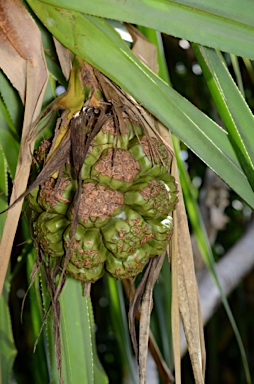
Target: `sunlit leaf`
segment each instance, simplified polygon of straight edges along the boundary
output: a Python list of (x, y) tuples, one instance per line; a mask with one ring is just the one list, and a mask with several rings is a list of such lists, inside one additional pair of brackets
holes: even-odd
[(193, 1), (187, 0), (168, 1), (162, 0), (136, 0), (130, 1), (122, 0), (118, 1), (112, 0), (107, 1), (103, 0), (87, 1), (82, 2), (78, 0), (44, 0), (44, 2), (52, 5), (82, 12), (87, 14), (119, 20), (152, 28), (156, 30), (202, 44), (211, 47), (230, 52), (253, 59), (254, 21), (253, 23), (254, 3), (250, 0), (229, 0), (225, 1), (215, 0), (211, 2), (202, 0), (197, 0)]

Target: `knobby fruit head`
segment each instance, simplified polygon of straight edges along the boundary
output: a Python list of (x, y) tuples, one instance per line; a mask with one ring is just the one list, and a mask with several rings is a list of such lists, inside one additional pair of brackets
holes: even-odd
[[(159, 137), (149, 137), (144, 127), (133, 118), (133, 113), (129, 114), (124, 110), (115, 109), (114, 104), (104, 99), (96, 101), (96, 108), (90, 105), (94, 97), (89, 97), (81, 111), (69, 121), (70, 137), (70, 150), (60, 168), (53, 172), (28, 195), (29, 204), (34, 213), (33, 232), (37, 243), (42, 252), (50, 258), (61, 258), (63, 266), (68, 249), (70, 254), (66, 272), (71, 276), (84, 282), (96, 282), (105, 272), (117, 279), (131, 277), (142, 271), (148, 259), (163, 252), (171, 237), (173, 229), (172, 213), (177, 201), (177, 190), (174, 178), (170, 174), (172, 155)], [(49, 158), (53, 159), (52, 147), (56, 141), (43, 140), (35, 154), (35, 162), (42, 171)], [(98, 95), (91, 85), (90, 96)], [(73, 231), (72, 223), (76, 217), (77, 221)]]

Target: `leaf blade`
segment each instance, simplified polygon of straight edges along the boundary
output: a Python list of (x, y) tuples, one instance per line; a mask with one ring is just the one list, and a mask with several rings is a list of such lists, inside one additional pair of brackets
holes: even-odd
[[(0, 97), (0, 145), (7, 162), (8, 169), (13, 180), (15, 175), (15, 170), (17, 165), (19, 149), (20, 147), (17, 135), (14, 129), (13, 123), (12, 123), (11, 119), (6, 118), (9, 113), (4, 103)], [(13, 149), (10, 151), (10, 147)]]
[[(80, 282), (71, 278), (67, 278), (65, 285), (60, 297), (61, 313), (60, 323), (61, 331), (63, 358), (63, 374), (64, 382), (74, 384), (78, 382), (90, 384), (98, 382), (108, 384), (108, 379), (99, 362), (98, 357), (95, 358), (96, 351), (94, 335), (94, 326), (91, 303), (89, 297), (81, 297), (81, 286)], [(99, 378), (100, 381), (95, 381), (95, 377)]]
[(254, 126), (254, 117), (249, 107), (245, 101), (238, 87), (237, 87), (230, 74), (223, 59), (219, 53), (211, 49), (193, 44), (195, 52), (197, 56), (201, 66), (209, 88), (221, 117), (228, 131), (230, 140), (233, 146), (243, 169), (253, 190), (254, 188), (254, 160), (253, 133), (250, 127)]
[(4, 284), (3, 292), (0, 298), (0, 331), (1, 337), (0, 360), (0, 380), (2, 383), (6, 383), (10, 382), (11, 372), (12, 372), (12, 368), (17, 351), (15, 346), (12, 332), (11, 319), (8, 304), (8, 299), (10, 286), (8, 280), (10, 275), (7, 275), (7, 278)]
[[(0, 173), (1, 177), (0, 182), (0, 209), (1, 211), (6, 209), (8, 205), (8, 192), (7, 167), (7, 162), (2, 149), (1, 144), (0, 147)], [(0, 238), (1, 238), (3, 231), (4, 226), (6, 217), (6, 213), (2, 215), (0, 215)]]
[[(33, 19), (21, 2), (6, 2), (2, 8), (0, 23), (1, 27), (0, 32), (1, 67), (10, 80), (14, 85), (25, 102), (26, 106), (25, 110), (21, 142), (21, 147), (18, 160), (10, 203), (23, 193), (26, 188), (29, 176), (34, 142), (32, 138), (31, 123), (36, 119), (40, 112), (44, 93), (48, 79), (48, 75), (42, 48), (40, 33)], [(8, 211), (4, 229), (0, 246), (0, 292), (1, 292), (5, 277), (13, 243), (22, 207), (22, 202), (19, 202), (13, 209)], [(33, 39), (30, 38), (32, 34)]]
[(68, 9), (77, 11), (96, 16), (109, 18), (149, 27), (164, 33), (196, 42), (203, 45), (234, 53), (239, 56), (254, 58), (253, 48), (254, 30), (253, 18), (254, 6), (250, 0), (242, 0), (240, 5), (238, 0), (225, 1), (223, 2), (217, 0), (212, 2), (200, 0), (192, 1), (187, 0), (175, 1), (151, 0), (116, 1), (112, 0), (98, 0), (91, 2), (82, 2), (75, 0), (71, 2), (68, 0), (44, 0), (45, 3)]
[(108, 276), (105, 276), (108, 292), (110, 305), (109, 308), (111, 319), (113, 327), (116, 331), (116, 337), (118, 342), (121, 355), (122, 363), (124, 366), (128, 367), (129, 373), (133, 383), (136, 384), (137, 381), (134, 363), (131, 345), (127, 322), (126, 318), (126, 314), (124, 306), (124, 301), (123, 290), (120, 282), (114, 280)]
[(176, 149), (176, 153), (175, 151), (177, 161), (182, 189), (184, 193), (186, 208), (188, 215), (191, 224), (201, 253), (204, 261), (212, 277), (214, 282), (220, 293), (221, 299), (236, 338), (242, 359), (247, 384), (251, 382), (250, 373), (246, 354), (241, 336), (232, 312), (227, 299), (223, 291), (216, 272), (214, 259), (210, 244), (208, 239), (199, 207), (195, 198), (194, 198), (190, 180), (183, 161), (180, 157), (180, 146), (178, 138), (173, 138), (174, 146)]

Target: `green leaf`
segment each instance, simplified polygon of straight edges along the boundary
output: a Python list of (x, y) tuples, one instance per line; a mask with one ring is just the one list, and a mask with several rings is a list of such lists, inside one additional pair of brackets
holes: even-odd
[(254, 84), (254, 78), (253, 63), (247, 58), (243, 58), (243, 61), (244, 63), (249, 76), (252, 84)]
[(254, 127), (254, 117), (249, 107), (245, 101), (242, 94), (232, 78), (222, 57), (221, 54), (212, 49), (193, 44), (195, 52), (203, 71), (206, 80), (218, 110), (229, 134), (229, 138), (241, 165), (253, 190), (254, 190), (254, 156), (253, 133), (250, 127)]
[(167, 257), (166, 257), (163, 264), (158, 281), (154, 288), (154, 309), (152, 312), (152, 320), (154, 316), (156, 318), (156, 322), (151, 322), (153, 333), (158, 335), (161, 346), (160, 350), (161, 349), (163, 356), (169, 367), (172, 367), (174, 361), (172, 347), (172, 325), (171, 318), (172, 296), (171, 294), (172, 290), (171, 272), (169, 263)]
[(246, 382), (250, 384), (251, 380), (247, 357), (245, 351), (241, 336), (236, 323), (227, 299), (223, 292), (216, 273), (214, 258), (206, 232), (200, 211), (196, 199), (194, 198), (192, 185), (190, 179), (183, 161), (180, 157), (180, 147), (179, 140), (175, 137), (173, 137), (173, 141), (174, 145), (176, 158), (180, 176), (181, 185), (184, 195), (186, 208), (191, 225), (204, 261), (214, 281), (214, 282), (220, 293), (221, 300), (223, 304), (228, 317), (235, 335), (239, 348), (245, 372)]
[(82, 297), (82, 287), (80, 282), (68, 277), (60, 297), (61, 313), (60, 323), (62, 343), (63, 373), (64, 382), (71, 384), (81, 383), (85, 384), (108, 383), (107, 377), (103, 370), (96, 353), (94, 333), (94, 323), (92, 311), (92, 307), (90, 297)]
[[(0, 181), (0, 211), (2, 211), (6, 209), (8, 205), (8, 190), (7, 169), (7, 163), (1, 147), (0, 145), (0, 176), (1, 174)], [(0, 216), (0, 239), (1, 239), (3, 231), (5, 221), (6, 217), (6, 213), (1, 215)]]
[(134, 364), (133, 356), (128, 327), (126, 316), (126, 312), (124, 302), (123, 291), (122, 286), (120, 281), (116, 281), (107, 275), (105, 277), (107, 284), (109, 295), (109, 308), (112, 325), (115, 334), (117, 339), (121, 355), (122, 362), (124, 369), (128, 365), (130, 376), (132, 380), (133, 384), (136, 384), (137, 380)]
[(173, 1), (157, 0), (134, 0), (130, 1), (122, 0), (104, 0), (86, 1), (74, 0), (70, 2), (69, 0), (44, 0), (45, 3), (68, 9), (77, 11), (96, 16), (104, 17), (141, 25), (178, 37), (192, 41), (204, 45), (233, 53), (237, 55), (254, 59), (253, 43), (254, 39), (254, 4), (252, 0), (227, 0), (223, 1), (217, 0), (212, 1), (206, 0), (178, 0)]
[[(37, 340), (38, 335), (39, 337), (35, 352), (31, 357), (31, 364), (33, 368), (30, 373), (33, 375), (33, 381), (39, 384), (50, 383), (48, 365), (48, 348), (45, 328), (40, 332), (43, 319), (43, 306), (41, 298), (41, 294), (39, 272), (35, 277), (35, 279), (31, 287), (29, 287), (28, 295), (30, 302), (30, 308), (29, 312), (31, 324), (30, 327), (31, 327), (30, 331), (33, 337), (33, 344)], [(31, 280), (30, 279), (31, 274), (36, 258), (36, 253), (34, 248), (30, 239), (30, 232), (27, 221), (24, 217), (21, 222), (23, 238), (26, 239), (26, 243), (22, 250), (22, 256), (24, 260), (26, 260), (28, 283), (29, 284)], [(25, 305), (27, 305), (25, 300)]]
[(141, 104), (146, 108), (183, 141), (206, 163), (240, 195), (249, 204), (254, 207), (254, 195), (246, 177), (242, 171), (237, 158), (228, 139), (227, 133), (154, 74), (135, 57), (117, 33), (104, 20), (90, 16), (85, 16), (79, 13), (65, 10), (47, 5), (36, 0), (28, 0), (30, 5), (52, 33), (66, 46), (80, 57), (95, 66), (129, 93)]
[(94, 333), (95, 328), (93, 311), (92, 304), (90, 297), (86, 297), (87, 306), (91, 327), (92, 325), (92, 330), (93, 330), (91, 334), (92, 348), (94, 364), (94, 383), (105, 384), (103, 383), (108, 384), (108, 377), (107, 377), (99, 359), (97, 352), (96, 346), (95, 331)]
[(238, 87), (244, 98), (245, 98), (245, 94), (244, 87), (242, 79), (240, 67), (238, 57), (237, 58), (234, 54), (230, 54), (231, 61), (232, 65), (236, 78), (236, 82)]
[(10, 381), (14, 360), (17, 352), (14, 342), (12, 331), (11, 321), (8, 304), (8, 299), (10, 287), (8, 281), (9, 274), (8, 274), (3, 288), (3, 292), (0, 298), (0, 383), (9, 383)]
[[(64, 382), (70, 384), (82, 383), (83, 384), (108, 384), (108, 379), (102, 367), (97, 354), (96, 347), (94, 329), (95, 328), (91, 301), (89, 297), (82, 297), (82, 287), (80, 282), (68, 277), (59, 299), (61, 311), (60, 322), (60, 326), (62, 350), (62, 373)], [(54, 347), (53, 326), (52, 315), (47, 318), (47, 348), (49, 353), (50, 371), (50, 376), (52, 384), (58, 384), (59, 378), (57, 370)], [(44, 278), (42, 278), (43, 303), (46, 311), (49, 306), (49, 297)]]
[[(59, 384), (59, 377), (57, 369), (55, 354), (54, 345), (53, 321), (53, 316), (50, 314), (47, 318), (45, 329), (46, 338), (45, 349), (47, 354), (48, 360), (49, 369), (50, 383), (55, 384)], [(46, 283), (45, 279), (44, 274), (43, 268), (41, 266), (40, 281), (42, 299), (43, 311), (44, 316), (50, 305), (50, 297)]]
[(13, 124), (6, 106), (0, 97), (0, 145), (2, 149), (4, 156), (7, 161), (9, 171), (12, 178), (14, 178), (17, 163), (19, 148), (19, 140)]
[(0, 71), (0, 93), (3, 101), (6, 107), (6, 114), (5, 112), (6, 120), (12, 130), (14, 135), (19, 134), (21, 130), (23, 121), (23, 113), (24, 109), (20, 98), (17, 92), (2, 71)]

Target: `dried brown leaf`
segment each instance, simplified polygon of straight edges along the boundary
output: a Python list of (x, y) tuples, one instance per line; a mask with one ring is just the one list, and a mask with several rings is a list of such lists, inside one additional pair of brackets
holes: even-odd
[(157, 47), (153, 44), (137, 29), (132, 25), (126, 23), (125, 25), (132, 37), (133, 41), (133, 45), (132, 50), (135, 55), (147, 66), (154, 72), (157, 73), (158, 66), (157, 61)]
[[(42, 47), (40, 31), (32, 18), (26, 9), (19, 0), (9, 0), (0, 3), (0, 19), (1, 57), (0, 66), (21, 95), (21, 99), (25, 100), (25, 110), (20, 150), (14, 183), (10, 203), (14, 202), (26, 189), (30, 170), (34, 142), (31, 127), (32, 122), (36, 120), (40, 112), (43, 98), (48, 78), (48, 74)], [(1, 294), (4, 279), (5, 277), (15, 235), (22, 207), (22, 200), (14, 208), (8, 211), (0, 247), (0, 292)], [(16, 67), (20, 64), (20, 68)]]
[[(191, 241), (189, 231), (187, 217), (184, 204), (176, 161), (174, 158), (173, 163), (172, 174), (175, 178), (179, 187), (178, 204), (176, 209), (173, 213), (174, 223), (174, 233), (172, 243), (172, 289), (173, 301), (172, 326), (176, 330), (172, 329), (173, 333), (173, 339), (175, 363), (175, 374), (177, 383), (181, 383), (180, 364), (181, 355), (180, 348), (180, 331), (179, 324), (176, 323), (175, 316), (179, 316), (179, 310), (181, 315), (194, 375), (196, 384), (204, 383), (205, 361), (205, 350), (203, 330), (198, 291), (194, 267)], [(171, 146), (172, 144), (170, 133), (166, 127), (159, 123), (159, 129), (162, 136)]]
[[(25, 99), (26, 79), (26, 61), (22, 58), (11, 44), (6, 35), (0, 27), (0, 66), (13, 85), (17, 90), (23, 103)], [(1, 7), (0, 10), (1, 13)]]
[(54, 42), (56, 49), (56, 50), (60, 64), (62, 71), (67, 81), (69, 79), (70, 73), (72, 66), (72, 58), (73, 54), (65, 47), (54, 37), (53, 38)]
[(158, 346), (150, 329), (149, 336), (149, 340), (148, 344), (151, 355), (156, 363), (157, 369), (162, 379), (163, 383), (168, 384), (175, 382), (174, 376), (172, 374), (170, 370), (162, 356)]
[(179, 200), (177, 209), (174, 215), (174, 222), (177, 229), (175, 241), (175, 249), (173, 250), (178, 256), (178, 294), (179, 308), (181, 315), (191, 361), (195, 380), (195, 382), (199, 384), (204, 383), (204, 378), (203, 374), (204, 370), (204, 359), (201, 348), (203, 335), (204, 334), (199, 331), (203, 329), (200, 326), (200, 314), (198, 304), (199, 297), (198, 296), (197, 286), (193, 264), (193, 259), (192, 250), (186, 217), (185, 209), (183, 204), (183, 200), (181, 197)]
[(174, 357), (175, 375), (175, 380), (177, 384), (181, 384), (181, 363), (180, 328), (180, 316), (179, 305), (178, 296), (179, 298), (178, 289), (178, 255), (174, 250), (176, 249), (175, 242), (178, 232), (178, 227), (174, 225), (174, 233), (172, 239), (171, 267), (172, 281), (172, 310), (171, 314), (172, 330), (172, 340)]
[(139, 353), (138, 357), (139, 367), (139, 384), (146, 384), (146, 369), (147, 363), (148, 343), (150, 331), (150, 317), (152, 309), (153, 303), (152, 295), (154, 286), (158, 278), (165, 256), (165, 252), (164, 255), (158, 256), (150, 260), (150, 265), (149, 274), (148, 276), (140, 310), (139, 338)]
[[(172, 238), (172, 242), (170, 251), (171, 259), (172, 286), (172, 311), (171, 315), (172, 329), (172, 338), (174, 358), (175, 372), (175, 380), (177, 384), (181, 384), (181, 351), (180, 330), (179, 289), (179, 267), (178, 263), (179, 257), (179, 252), (181, 252), (179, 248), (178, 240), (181, 235), (181, 228), (175, 221), (175, 217), (177, 214), (179, 208), (178, 206), (173, 214), (174, 224), (174, 232)], [(158, 129), (163, 139), (171, 146), (173, 146), (170, 132), (164, 125), (158, 122)], [(172, 174), (175, 178), (179, 186), (180, 182), (175, 158), (173, 158), (172, 169)], [(177, 198), (182, 200), (182, 194)]]
[[(158, 346), (151, 330), (150, 329), (149, 336), (148, 345), (151, 355), (156, 363), (157, 369), (161, 377), (163, 382), (167, 384), (174, 382), (174, 378), (170, 370), (162, 356)], [(135, 295), (136, 291), (133, 282), (134, 281), (130, 279), (121, 280), (123, 285), (127, 296), (130, 302), (132, 301)], [(131, 335), (133, 339), (134, 315), (138, 321), (140, 318), (140, 306), (136, 311), (132, 307), (133, 311), (128, 315), (132, 317), (131, 322), (132, 324), (133, 322), (132, 333)], [(136, 335), (135, 338), (136, 341)], [(135, 315), (134, 314), (135, 311)]]

